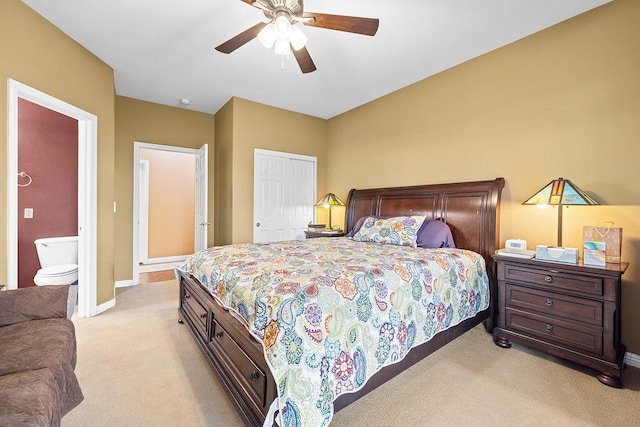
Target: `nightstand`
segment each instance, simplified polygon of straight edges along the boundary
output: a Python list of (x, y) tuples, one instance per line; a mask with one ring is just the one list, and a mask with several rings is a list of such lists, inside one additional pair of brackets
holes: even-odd
[(577, 264), (567, 264), (531, 259), (522, 259), (494, 254), (497, 265), (498, 293), (498, 324), (493, 333), (495, 344), (508, 349), (513, 341), (598, 370), (597, 379), (608, 386), (622, 388), (622, 383), (620, 379), (626, 348), (620, 341), (621, 331), (621, 277), (628, 267), (628, 263), (608, 264), (604, 267), (594, 267)]
[(305, 230), (304, 232), (306, 236), (307, 239), (311, 238), (328, 237), (341, 237), (345, 235), (345, 232), (341, 230), (340, 231), (334, 230), (317, 231), (313, 231)]

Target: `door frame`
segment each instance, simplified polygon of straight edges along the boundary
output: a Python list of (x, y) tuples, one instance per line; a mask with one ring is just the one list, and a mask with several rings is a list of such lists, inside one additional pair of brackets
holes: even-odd
[[(133, 252), (132, 285), (138, 285), (140, 281), (139, 256), (139, 228), (138, 224), (140, 219), (139, 217), (140, 201), (139, 181), (140, 167), (140, 149), (150, 149), (155, 150), (198, 155), (200, 149), (164, 145), (149, 143), (134, 141), (134, 179), (133, 188), (134, 192), (133, 215)], [(204, 193), (205, 203), (208, 203), (208, 194)], [(205, 160), (208, 162), (208, 158)]]
[(17, 289), (18, 251), (18, 193), (17, 189), (18, 157), (18, 99), (21, 98), (74, 119), (78, 121), (78, 300), (78, 317), (90, 317), (98, 314), (97, 309), (97, 116), (10, 78), (8, 78), (8, 116), (7, 167), (7, 289)]
[(139, 262), (146, 263), (148, 262), (148, 233), (149, 205), (148, 201), (149, 195), (149, 160), (139, 160), (139, 189), (140, 193), (139, 200), (139, 226), (138, 230), (139, 242)]

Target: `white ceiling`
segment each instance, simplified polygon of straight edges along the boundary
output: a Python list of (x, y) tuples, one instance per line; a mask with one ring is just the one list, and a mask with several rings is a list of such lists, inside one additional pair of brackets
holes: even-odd
[(611, 1), (605, 0), (306, 0), (304, 11), (380, 18), (378, 34), (371, 37), (305, 26), (300, 27), (308, 38), (307, 48), (317, 67), (315, 72), (303, 75), (293, 57), (281, 67), (281, 58), (254, 40), (228, 55), (214, 50), (216, 46), (266, 18), (261, 11), (240, 0), (22, 0), (28, 5), (114, 69), (117, 95), (173, 106), (180, 106), (179, 99), (188, 98), (193, 103), (185, 108), (215, 114), (232, 96), (327, 119), (461, 63)]

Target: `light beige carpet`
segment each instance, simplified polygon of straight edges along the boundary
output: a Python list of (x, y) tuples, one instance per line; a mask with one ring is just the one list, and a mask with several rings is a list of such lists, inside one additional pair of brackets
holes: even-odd
[[(335, 414), (331, 426), (619, 426), (640, 426), (640, 370), (628, 367), (623, 374), (624, 389), (614, 389), (600, 384), (589, 370), (515, 344), (512, 349), (503, 349), (494, 345), (482, 326), (478, 326), (355, 403)], [(78, 340), (78, 363), (76, 371), (86, 399), (63, 419), (61, 426), (240, 426), (242, 421), (185, 325), (177, 323), (178, 286), (175, 280), (118, 289), (116, 307), (93, 318), (85, 319), (74, 318)]]

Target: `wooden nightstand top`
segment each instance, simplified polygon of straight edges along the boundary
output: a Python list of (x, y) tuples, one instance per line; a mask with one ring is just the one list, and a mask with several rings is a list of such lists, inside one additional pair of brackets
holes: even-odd
[(305, 234), (307, 238), (331, 237), (341, 237), (345, 235), (346, 234), (345, 232), (341, 230), (340, 231), (334, 230), (314, 231), (304, 230)]
[(630, 263), (626, 262), (622, 262), (618, 264), (608, 263), (603, 267), (588, 265), (584, 265), (581, 258), (577, 264), (560, 262), (556, 262), (534, 258), (529, 259), (495, 254), (492, 256), (496, 261), (515, 262), (539, 267), (543, 266), (546, 268), (554, 268), (572, 271), (588, 272), (595, 274), (618, 274), (622, 275), (627, 269)]

